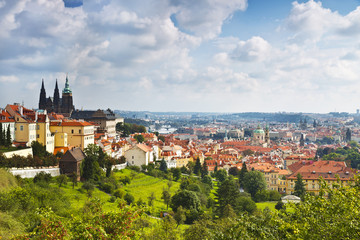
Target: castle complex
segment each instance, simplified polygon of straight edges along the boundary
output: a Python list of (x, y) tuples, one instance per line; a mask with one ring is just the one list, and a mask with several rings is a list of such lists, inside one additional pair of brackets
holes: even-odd
[(46, 97), (46, 92), (44, 86), (44, 81), (42, 81), (42, 85), (40, 93), (39, 105), (39, 109), (47, 110), (47, 112), (51, 112), (60, 113), (64, 115), (65, 116), (70, 116), (72, 112), (75, 108), (73, 104), (72, 92), (69, 86), (68, 77), (66, 76), (65, 88), (63, 89), (62, 94), (62, 98), (60, 98), (60, 97), (57, 80), (56, 81), (53, 97)]

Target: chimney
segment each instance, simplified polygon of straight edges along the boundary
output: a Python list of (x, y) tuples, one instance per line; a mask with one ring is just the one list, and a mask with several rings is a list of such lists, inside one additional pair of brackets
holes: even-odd
[(38, 112), (36, 110), (35, 115), (35, 122), (37, 122), (38, 118)]
[(23, 106), (20, 105), (19, 107), (20, 115), (23, 116)]

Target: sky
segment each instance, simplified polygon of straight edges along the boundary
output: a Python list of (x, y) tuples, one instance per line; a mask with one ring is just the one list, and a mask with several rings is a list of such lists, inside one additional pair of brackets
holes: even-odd
[(0, 108), (18, 101), (29, 108), (37, 108), (42, 78), (44, 80), (47, 96), (53, 96), (56, 78), (62, 91), (67, 73), (72, 92), (74, 104), (77, 109), (113, 109), (137, 111), (230, 112), (329, 112), (336, 111), (355, 112), (360, 106), (360, 0), (289, 1), (285, 0), (270, 1), (266, 0), (114, 0), (0, 0)]

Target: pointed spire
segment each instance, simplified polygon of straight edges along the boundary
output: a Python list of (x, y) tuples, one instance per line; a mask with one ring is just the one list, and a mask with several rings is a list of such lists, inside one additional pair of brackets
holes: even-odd
[(56, 78), (56, 81), (55, 90), (58, 89), (58, 83)]
[(45, 89), (44, 86), (44, 79), (42, 79), (42, 85), (41, 89)]
[(72, 93), (72, 92), (69, 86), (68, 77), (68, 73), (66, 76), (65, 88), (63, 89), (63, 93)]

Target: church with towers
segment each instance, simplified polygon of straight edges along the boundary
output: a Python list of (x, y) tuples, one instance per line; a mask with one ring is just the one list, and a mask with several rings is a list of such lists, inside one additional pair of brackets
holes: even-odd
[(46, 97), (46, 91), (44, 85), (44, 80), (42, 80), (42, 86), (40, 91), (39, 108), (40, 109), (47, 110), (48, 113), (53, 112), (61, 114), (65, 116), (70, 116), (72, 112), (73, 112), (75, 108), (73, 104), (72, 92), (69, 85), (68, 76), (66, 76), (65, 88), (63, 89), (62, 94), (62, 98), (60, 98), (60, 94), (59, 92), (57, 80), (56, 81), (53, 97)]

